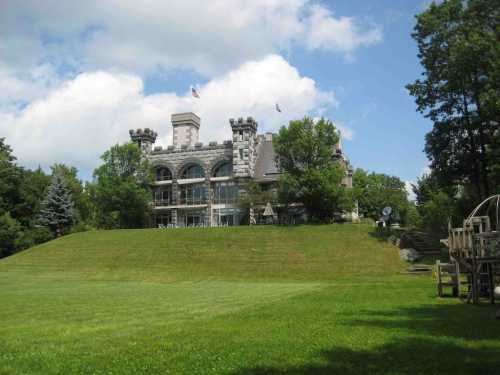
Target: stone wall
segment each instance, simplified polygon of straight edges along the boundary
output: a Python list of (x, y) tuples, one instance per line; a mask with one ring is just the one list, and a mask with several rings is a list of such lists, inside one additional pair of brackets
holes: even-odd
[(156, 147), (155, 150), (148, 155), (149, 162), (154, 166), (163, 166), (169, 168), (172, 174), (174, 179), (177, 179), (183, 168), (188, 165), (194, 163), (198, 164), (203, 167), (206, 176), (212, 176), (213, 168), (223, 161), (227, 161), (232, 162), (233, 156), (233, 145), (229, 140), (220, 145), (215, 142), (211, 142), (207, 147), (198, 142), (195, 146), (190, 146), (184, 145), (179, 149), (170, 146), (164, 150), (160, 147)]

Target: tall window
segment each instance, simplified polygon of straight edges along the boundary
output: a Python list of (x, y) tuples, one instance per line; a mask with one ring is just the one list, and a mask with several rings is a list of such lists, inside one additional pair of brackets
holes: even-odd
[(155, 216), (156, 226), (161, 228), (162, 227), (167, 226), (172, 224), (172, 216), (170, 211), (166, 211), (168, 212), (161, 213)]
[(238, 201), (238, 197), (239, 191), (238, 186), (230, 182), (218, 182), (213, 185), (214, 204), (222, 204), (235, 203)]
[(202, 167), (196, 164), (194, 164), (185, 168), (181, 174), (181, 179), (203, 178), (205, 175), (204, 171)]
[(156, 169), (156, 181), (163, 181), (170, 180), (172, 179), (172, 175), (169, 169), (167, 168), (161, 167)]
[(206, 193), (206, 187), (204, 183), (198, 184), (188, 184), (179, 186), (180, 190), (180, 204), (187, 205), (193, 205), (202, 204), (206, 203), (207, 194)]
[(156, 207), (157, 206), (168, 206), (172, 204), (172, 192), (170, 188), (161, 188), (163, 189), (159, 189), (155, 190), (154, 199)]
[(228, 162), (220, 165), (215, 169), (214, 173), (214, 177), (220, 177), (231, 176), (233, 171), (232, 164)]

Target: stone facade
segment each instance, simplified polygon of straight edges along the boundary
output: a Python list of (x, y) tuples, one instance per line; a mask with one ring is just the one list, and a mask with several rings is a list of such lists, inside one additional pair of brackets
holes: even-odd
[[(172, 114), (173, 136), (173, 144), (164, 149), (160, 146), (152, 147), (156, 139), (156, 133), (149, 129), (130, 130), (131, 139), (139, 145), (148, 159), (155, 169), (156, 177), (154, 187), (152, 226), (207, 226), (238, 225), (244, 216), (238, 206), (238, 200), (242, 192), (241, 185), (251, 180), (272, 188), (278, 179), (279, 173), (275, 161), (275, 156), (272, 144), (272, 132), (261, 135), (257, 134), (258, 124), (253, 118), (230, 120), (233, 138), (220, 143), (214, 142), (204, 145), (198, 141), (198, 133), (201, 122), (199, 117), (192, 113)], [(346, 166), (346, 175), (343, 183), (347, 186), (352, 186), (352, 171), (347, 160), (343, 154), (339, 144), (335, 154)]]

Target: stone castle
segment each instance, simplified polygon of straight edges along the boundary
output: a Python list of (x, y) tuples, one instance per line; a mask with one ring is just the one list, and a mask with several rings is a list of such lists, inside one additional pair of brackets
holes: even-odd
[[(257, 134), (258, 123), (251, 117), (228, 120), (232, 130), (232, 139), (221, 142), (210, 142), (207, 146), (199, 141), (200, 119), (195, 113), (185, 113), (173, 114), (171, 118), (173, 129), (173, 144), (164, 149), (160, 146), (153, 147), (158, 134), (150, 129), (130, 130), (131, 140), (137, 143), (155, 170), (152, 226), (158, 227), (199, 226), (224, 226), (238, 225), (243, 222), (260, 222), (266, 219), (281, 222), (287, 214), (287, 221), (299, 222), (307, 219), (300, 207), (284, 212), (278, 207), (267, 206), (255, 207), (249, 220), (238, 204), (239, 197), (244, 193), (243, 186), (249, 181), (255, 181), (265, 190), (274, 189), (280, 173), (276, 164), (272, 133)], [(352, 188), (352, 170), (348, 160), (343, 153), (339, 142), (334, 153), (347, 170), (342, 184)]]

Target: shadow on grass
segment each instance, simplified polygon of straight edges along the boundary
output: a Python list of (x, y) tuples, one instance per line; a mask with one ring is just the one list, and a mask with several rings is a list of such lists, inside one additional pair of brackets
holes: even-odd
[(296, 367), (259, 367), (242, 369), (232, 374), (238, 375), (289, 374), (341, 374), (345, 375), (364, 374), (399, 374), (403, 375), (424, 374), (500, 374), (500, 322), (493, 319), (494, 313), (498, 306), (473, 306), (458, 304), (396, 310), (391, 312), (363, 311), (359, 314), (361, 318), (353, 322), (352, 326), (366, 326), (374, 328), (375, 333), (381, 329), (399, 333), (406, 338), (399, 338), (371, 350), (355, 350), (351, 348), (335, 345), (332, 341), (332, 347), (317, 354), (314, 362)]

